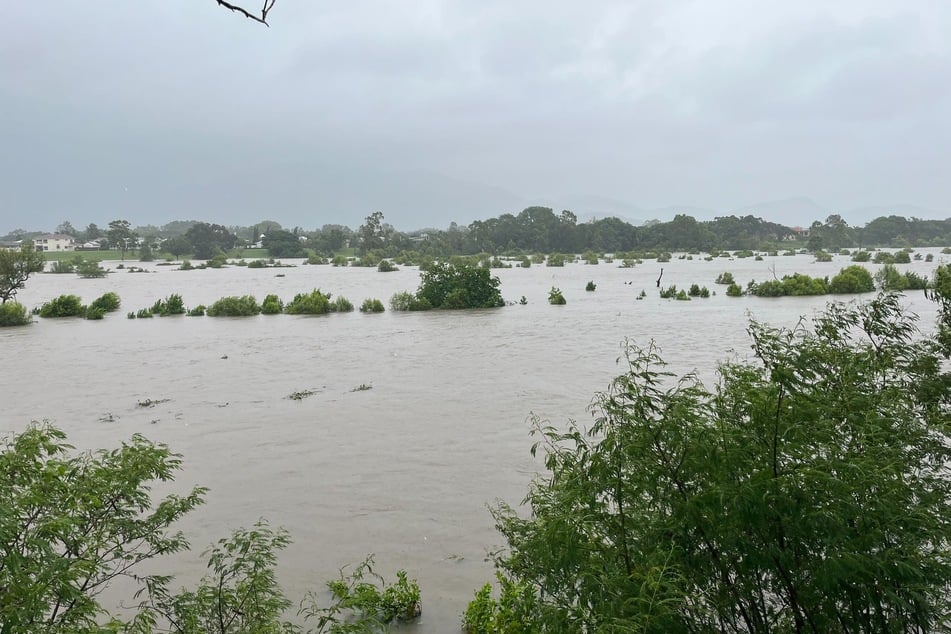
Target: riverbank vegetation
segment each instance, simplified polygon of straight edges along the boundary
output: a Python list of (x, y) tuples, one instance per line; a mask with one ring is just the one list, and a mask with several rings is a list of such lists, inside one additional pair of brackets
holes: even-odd
[[(286, 229), (275, 220), (266, 220), (251, 226), (229, 226), (197, 221), (174, 221), (160, 227), (148, 225), (132, 229), (126, 221), (112, 221), (108, 232), (91, 223), (82, 232), (66, 221), (56, 231), (71, 236), (80, 244), (86, 244), (89, 256), (98, 260), (143, 257), (156, 259), (189, 257), (207, 261), (220, 254), (229, 259), (314, 258), (314, 264), (332, 260), (335, 265), (345, 265), (351, 257), (356, 265), (377, 266), (386, 258), (398, 264), (419, 264), (424, 259), (491, 253), (517, 258), (530, 258), (529, 264), (542, 264), (532, 254), (551, 254), (546, 264), (560, 267), (566, 260), (558, 254), (580, 254), (589, 265), (608, 260), (605, 255), (626, 252), (653, 253), (664, 261), (675, 251), (714, 252), (729, 250), (742, 256), (759, 257), (756, 252), (790, 254), (804, 248), (822, 262), (842, 248), (868, 254), (870, 249), (940, 246), (951, 244), (951, 220), (926, 220), (892, 215), (879, 217), (860, 227), (851, 225), (836, 213), (803, 228), (766, 221), (752, 215), (728, 215), (704, 222), (682, 213), (667, 221), (653, 220), (638, 226), (612, 216), (580, 222), (575, 213), (537, 206), (460, 226), (453, 223), (446, 229), (428, 228), (399, 232), (377, 211), (356, 229), (336, 224), (308, 230), (300, 227)], [(15, 230), (0, 240), (29, 240), (43, 232)], [(45, 252), (41, 257), (58, 260), (72, 257), (73, 251)], [(621, 259), (634, 264), (634, 258)]]
[(948, 593), (951, 576), (951, 480), (946, 467), (951, 455), (947, 432), (951, 347), (951, 268), (938, 268), (930, 296), (940, 304), (935, 334), (923, 333), (895, 294), (883, 294), (864, 304), (831, 304), (809, 324), (781, 330), (753, 321), (749, 330), (755, 359), (722, 363), (719, 384), (709, 389), (694, 376), (673, 377), (653, 347), (625, 346), (624, 370), (591, 405), (595, 420), (588, 429), (570, 421), (566, 428), (533, 418), (534, 453), (541, 451), (548, 472), (537, 477), (524, 500), (528, 513), (501, 502), (492, 512), (508, 547), (494, 556), (501, 592), (494, 599), (490, 584), (479, 590), (462, 619), (470, 634), (522, 632), (614, 631), (644, 632), (943, 631), (951, 615)]

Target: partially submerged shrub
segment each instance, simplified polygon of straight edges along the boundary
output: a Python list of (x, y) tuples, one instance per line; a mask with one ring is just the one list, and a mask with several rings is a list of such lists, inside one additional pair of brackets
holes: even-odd
[(250, 295), (244, 296), (235, 296), (223, 297), (212, 304), (207, 310), (207, 315), (211, 317), (224, 316), (252, 316), (261, 313), (261, 308), (254, 297)]
[(385, 308), (383, 303), (379, 299), (369, 298), (364, 300), (359, 310), (364, 313), (375, 313), (384, 312)]
[(89, 304), (89, 309), (100, 309), (106, 312), (110, 312), (118, 310), (120, 306), (120, 298), (115, 292), (107, 292)]
[(565, 298), (561, 290), (553, 286), (550, 290), (548, 298), (549, 304), (554, 305), (564, 305), (567, 303)]
[(170, 294), (167, 298), (157, 300), (150, 309), (152, 313), (162, 316), (183, 315), (186, 311), (182, 297), (178, 294)]
[(593, 281), (588, 281), (585, 288), (586, 291), (591, 292), (595, 291), (597, 286)]
[(284, 306), (282, 300), (280, 300), (278, 296), (273, 294), (269, 294), (264, 299), (261, 305), (261, 313), (269, 315), (283, 313)]
[(82, 316), (85, 310), (80, 298), (75, 295), (62, 295), (43, 304), (39, 311), (39, 315), (44, 318), (54, 318)]
[(82, 278), (102, 278), (107, 274), (107, 270), (101, 267), (97, 261), (91, 260), (83, 260), (76, 265), (76, 273)]
[(285, 308), (285, 312), (289, 314), (325, 314), (331, 312), (330, 294), (324, 294), (319, 289), (315, 289), (309, 293), (299, 293), (289, 302)]
[(424, 298), (419, 298), (415, 295), (406, 291), (401, 291), (394, 294), (390, 300), (390, 306), (393, 311), (423, 311), (432, 309), (432, 305)]
[(310, 592), (305, 600), (301, 612), (307, 619), (315, 618), (319, 623), (342, 623), (346, 621), (349, 628), (340, 632), (378, 632), (381, 625), (412, 620), (421, 614), (421, 592), (416, 580), (410, 580), (404, 570), (398, 570), (396, 583), (387, 584), (381, 576), (373, 571), (373, 559), (371, 554), (347, 576), (341, 568), (339, 579), (326, 583), (333, 596), (333, 603), (327, 608), (320, 607), (315, 594)]
[(719, 274), (715, 281), (716, 284), (727, 285), (734, 284), (735, 282), (732, 272), (724, 272)]
[(27, 313), (25, 306), (16, 301), (9, 301), (4, 303), (0, 303), (0, 327), (8, 327), (25, 325), (30, 324), (32, 320)]
[(377, 267), (378, 272), (390, 272), (399, 271), (398, 267), (393, 264), (390, 260), (385, 259), (381, 259), (378, 264)]
[(346, 298), (342, 296), (339, 296), (330, 302), (331, 312), (352, 312), (354, 308), (353, 304)]

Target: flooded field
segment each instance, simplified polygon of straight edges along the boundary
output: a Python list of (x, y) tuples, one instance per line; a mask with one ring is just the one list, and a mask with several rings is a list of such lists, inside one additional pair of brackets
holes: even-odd
[[(739, 284), (797, 272), (830, 277), (852, 262), (838, 255), (832, 263), (815, 263), (810, 255), (764, 259), (649, 261), (628, 270), (612, 264), (496, 269), (506, 301), (529, 303), (482, 311), (362, 314), (358, 312), (314, 317), (281, 315), (244, 318), (177, 317), (128, 320), (124, 314), (179, 292), (189, 307), (228, 295), (279, 295), (284, 301), (317, 287), (360, 304), (366, 297), (388, 301), (393, 292), (416, 289), (420, 272), (411, 266), (385, 275), (373, 269), (304, 266), (276, 269), (230, 268), (186, 271), (146, 263), (147, 274), (116, 271), (101, 280), (49, 274), (33, 276), (17, 299), (30, 308), (63, 293), (75, 293), (87, 302), (109, 290), (121, 295), (122, 308), (102, 321), (39, 320), (29, 327), (0, 330), (2, 431), (20, 431), (29, 421), (47, 419), (64, 429), (78, 448), (110, 447), (138, 432), (184, 455), (185, 469), (170, 490), (183, 491), (196, 483), (211, 488), (206, 502), (180, 526), (192, 538), (193, 554), (168, 564), (184, 584), (203, 574), (199, 552), (213, 540), (262, 517), (289, 530), (295, 542), (281, 557), (279, 580), (294, 600), (337, 574), (337, 569), (373, 553), (385, 577), (402, 567), (420, 581), (424, 614), (410, 632), (453, 632), (473, 591), (492, 576), (485, 554), (501, 544), (486, 506), (500, 498), (517, 504), (540, 464), (530, 458), (527, 416), (532, 412), (557, 424), (587, 418), (586, 405), (620, 371), (616, 361), (625, 339), (644, 345), (654, 339), (675, 372), (697, 370), (706, 383), (714, 382), (717, 361), (749, 353), (745, 330), (749, 317), (787, 327), (825, 305), (832, 297), (762, 299), (752, 297), (730, 298), (713, 282), (720, 272), (731, 271)], [(663, 265), (663, 285), (706, 285), (716, 296), (685, 302), (659, 299), (654, 283)], [(935, 310), (919, 290), (905, 299), (930, 330)], [(943, 257), (935, 251), (935, 262), (897, 266), (929, 276)], [(550, 287), (560, 287), (568, 302), (564, 307), (547, 305)], [(298, 401), (287, 396), (307, 389), (315, 393)], [(583, 290), (590, 279), (598, 285), (595, 293)], [(164, 401), (150, 408), (137, 405), (146, 400)]]

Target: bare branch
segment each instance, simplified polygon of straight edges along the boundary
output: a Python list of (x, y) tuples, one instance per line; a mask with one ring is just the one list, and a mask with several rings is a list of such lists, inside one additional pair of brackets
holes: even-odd
[(263, 0), (263, 5), (259, 15), (250, 12), (242, 7), (223, 0), (216, 0), (218, 5), (237, 13), (243, 15), (247, 18), (268, 26), (267, 17), (277, 0)]

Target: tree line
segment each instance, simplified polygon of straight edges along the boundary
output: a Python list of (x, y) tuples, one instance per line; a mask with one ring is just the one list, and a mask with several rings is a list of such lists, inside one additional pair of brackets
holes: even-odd
[[(160, 250), (176, 257), (187, 255), (203, 260), (236, 247), (259, 246), (268, 249), (269, 255), (282, 258), (305, 257), (311, 254), (329, 256), (349, 248), (361, 253), (373, 251), (386, 258), (404, 251), (414, 251), (433, 257), (486, 253), (561, 253), (673, 250), (712, 251), (726, 249), (774, 249), (783, 244), (796, 244), (814, 251), (851, 248), (943, 246), (951, 243), (951, 220), (927, 220), (884, 215), (862, 226), (850, 226), (842, 217), (834, 214), (803, 229), (772, 222), (753, 216), (722, 216), (706, 222), (681, 213), (667, 222), (653, 221), (637, 226), (613, 216), (580, 223), (573, 212), (565, 210), (557, 214), (550, 208), (534, 206), (512, 215), (508, 213), (462, 226), (452, 223), (448, 228), (399, 231), (386, 221), (382, 212), (372, 212), (356, 230), (341, 224), (327, 224), (308, 231), (301, 227), (285, 228), (275, 220), (265, 220), (250, 226), (230, 226), (192, 220), (171, 222), (161, 226), (147, 225), (133, 228), (127, 220), (113, 220), (105, 230), (92, 222), (80, 231), (66, 220), (55, 229), (84, 243), (96, 239), (103, 248)], [(3, 240), (29, 239), (41, 233), (16, 230), (5, 236)]]

